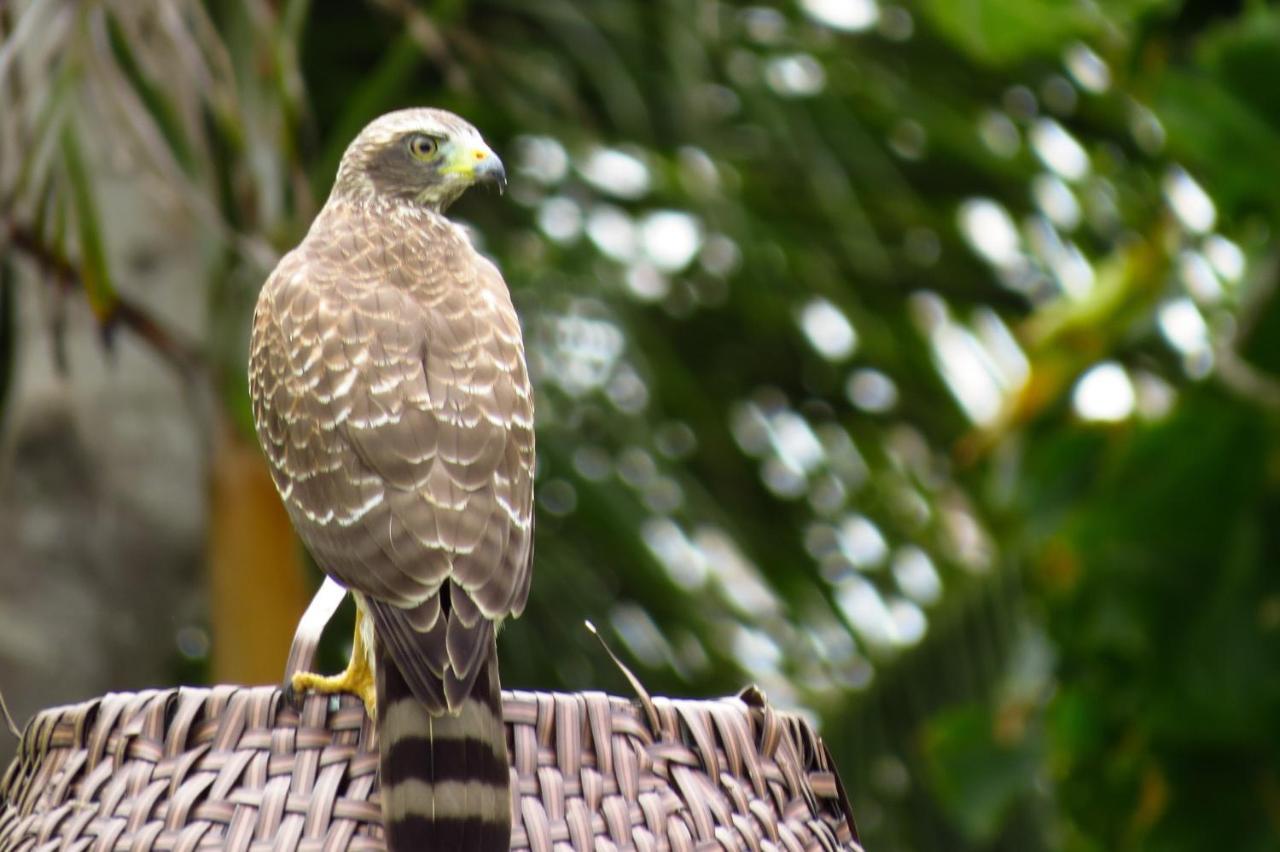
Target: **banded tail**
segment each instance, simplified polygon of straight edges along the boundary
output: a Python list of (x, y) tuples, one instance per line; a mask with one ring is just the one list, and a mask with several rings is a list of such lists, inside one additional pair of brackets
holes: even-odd
[(459, 715), (431, 715), (415, 697), (392, 659), (386, 654), (377, 654), (378, 723), (382, 806), (388, 849), (392, 852), (454, 852), (507, 852), (510, 848), (511, 822), (510, 776), (495, 652), (490, 655)]

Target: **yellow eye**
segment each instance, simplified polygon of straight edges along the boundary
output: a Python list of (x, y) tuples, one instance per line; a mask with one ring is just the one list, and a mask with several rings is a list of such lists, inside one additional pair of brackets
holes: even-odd
[(416, 158), (423, 160), (429, 159), (436, 153), (438, 146), (438, 141), (433, 137), (423, 134), (415, 134), (408, 139), (408, 146), (411, 154)]

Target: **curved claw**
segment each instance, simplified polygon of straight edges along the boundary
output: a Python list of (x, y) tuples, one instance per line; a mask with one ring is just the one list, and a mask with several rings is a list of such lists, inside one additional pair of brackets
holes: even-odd
[(335, 676), (325, 676), (311, 672), (295, 672), (284, 689), (286, 700), (299, 702), (294, 705), (299, 707), (304, 693), (313, 692), (324, 694), (347, 693), (354, 694), (361, 699), (370, 718), (376, 720), (376, 680), (364, 640), (362, 628), (363, 613), (357, 610), (353, 647), (349, 663), (345, 671)]
[(365, 665), (356, 663), (365, 656), (353, 654), (351, 664), (343, 673), (333, 676), (325, 676), (310, 672), (299, 672), (294, 674), (290, 684), (286, 687), (286, 695), (302, 696), (305, 692), (313, 692), (323, 694), (333, 694), (344, 693), (353, 694), (360, 698), (371, 718), (376, 718), (376, 687), (372, 671)]
[(301, 712), (303, 703), (305, 696), (303, 692), (295, 688), (291, 678), (282, 685), (282, 700), (290, 707), (296, 711)]

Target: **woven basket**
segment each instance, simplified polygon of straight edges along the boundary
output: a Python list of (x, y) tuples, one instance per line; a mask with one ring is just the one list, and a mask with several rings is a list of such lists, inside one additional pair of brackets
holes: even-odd
[[(308, 696), (298, 711), (273, 687), (220, 686), (111, 694), (85, 703), (42, 711), (28, 725), (15, 758), (0, 782), (0, 852), (36, 850), (383, 850), (375, 742), (361, 703), (351, 696)], [(514, 850), (859, 850), (850, 808), (824, 745), (803, 719), (774, 711), (756, 690), (712, 702), (645, 698), (638, 703), (598, 693), (505, 692), (504, 703), (513, 773)]]

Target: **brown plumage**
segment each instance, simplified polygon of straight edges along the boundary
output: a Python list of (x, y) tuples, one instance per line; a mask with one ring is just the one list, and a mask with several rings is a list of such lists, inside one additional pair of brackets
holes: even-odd
[(469, 124), (444, 111), (420, 109), (387, 114), (366, 127), (345, 153), (333, 191), (302, 243), (282, 259), (260, 292), (251, 339), (250, 384), (256, 428), (278, 487), (300, 537), (324, 570), (355, 593), (372, 660), (354, 660), (348, 674), (363, 664), (376, 670), (384, 813), (391, 849), (507, 849), (510, 830), (510, 795), (495, 646), (498, 624), (524, 608), (529, 586), (532, 550), (533, 406), (519, 323), (499, 270), (474, 250), (464, 232), (442, 215), (447, 205), (478, 179), (504, 177), (500, 163)]

